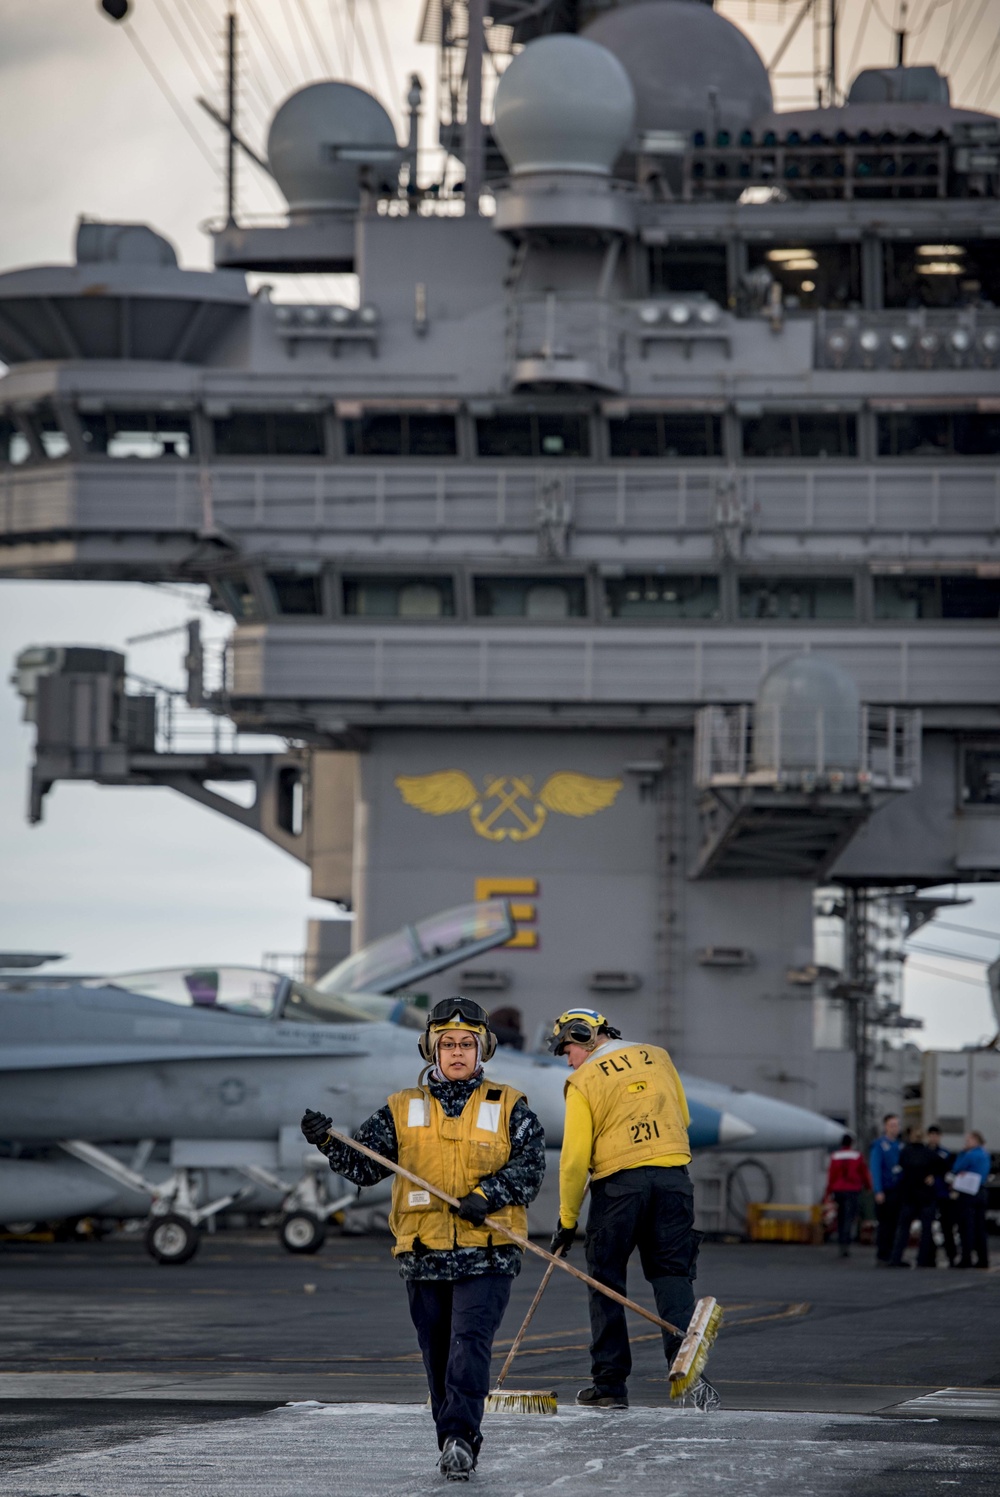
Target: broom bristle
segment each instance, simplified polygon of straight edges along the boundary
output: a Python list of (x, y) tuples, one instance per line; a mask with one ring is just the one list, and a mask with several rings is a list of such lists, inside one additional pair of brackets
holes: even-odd
[(707, 1363), (709, 1353), (719, 1333), (723, 1319), (723, 1311), (721, 1305), (715, 1304), (708, 1317), (696, 1349), (685, 1373), (676, 1379), (671, 1378), (670, 1395), (672, 1401), (680, 1399), (698, 1382)]
[(555, 1392), (521, 1391), (512, 1391), (496, 1390), (487, 1396), (485, 1407), (487, 1412), (509, 1412), (531, 1414), (554, 1415), (558, 1412), (557, 1396)]

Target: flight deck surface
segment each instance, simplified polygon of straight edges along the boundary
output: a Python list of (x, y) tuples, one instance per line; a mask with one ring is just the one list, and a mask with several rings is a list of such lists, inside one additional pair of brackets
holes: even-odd
[[(0, 1317), (6, 1332), (0, 1360), (0, 1494), (53, 1497), (178, 1493), (278, 1497), (432, 1492), (444, 1484), (433, 1468), (433, 1432), (422, 1405), (426, 1389), (403, 1294), (384, 1238), (331, 1238), (316, 1257), (290, 1257), (267, 1237), (226, 1232), (206, 1240), (197, 1259), (181, 1268), (158, 1267), (138, 1242), (0, 1245)], [(1000, 1454), (1000, 1352), (996, 1334), (1000, 1273), (876, 1270), (868, 1249), (841, 1263), (830, 1248), (705, 1245), (698, 1287), (724, 1302), (728, 1320), (710, 1363), (725, 1409), (712, 1415), (670, 1409), (658, 1333), (635, 1323), (631, 1410), (624, 1416), (577, 1410), (572, 1400), (588, 1373), (586, 1299), (580, 1285), (553, 1280), (509, 1381), (509, 1387), (558, 1390), (559, 1416), (489, 1416), (482, 1469), (473, 1480), (483, 1495), (555, 1491), (614, 1492), (627, 1469), (649, 1492), (694, 1497), (708, 1491), (921, 1494), (960, 1483), (965, 1494), (994, 1493)], [(526, 1264), (495, 1348), (496, 1369), (538, 1282), (540, 1265)], [(636, 1275), (630, 1287), (648, 1302), (646, 1288)]]

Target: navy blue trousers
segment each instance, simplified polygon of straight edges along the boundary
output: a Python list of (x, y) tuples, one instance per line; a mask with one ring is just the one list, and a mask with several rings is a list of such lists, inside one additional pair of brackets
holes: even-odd
[[(621, 1293), (626, 1293), (628, 1261), (638, 1247), (643, 1274), (652, 1287), (659, 1315), (685, 1331), (695, 1306), (693, 1283), (701, 1234), (694, 1230), (693, 1188), (686, 1167), (643, 1166), (615, 1173), (592, 1183), (586, 1237), (586, 1261), (591, 1276)], [(588, 1289), (591, 1327), (591, 1364), (594, 1385), (606, 1394), (624, 1394), (632, 1363), (624, 1308), (596, 1291)], [(664, 1352), (670, 1362), (681, 1341), (663, 1331)]]
[(490, 1387), (492, 1343), (509, 1301), (512, 1276), (494, 1273), (450, 1281), (407, 1281), (410, 1313), (417, 1335), (428, 1380), (432, 1412), (441, 1449), (447, 1436), (465, 1438), (477, 1455), (482, 1442), (480, 1429), (485, 1400)]

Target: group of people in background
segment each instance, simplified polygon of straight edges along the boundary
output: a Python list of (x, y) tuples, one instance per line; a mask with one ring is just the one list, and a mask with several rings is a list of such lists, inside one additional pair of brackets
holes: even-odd
[(949, 1266), (958, 1269), (989, 1267), (986, 1216), (986, 1182), (992, 1166), (982, 1133), (971, 1131), (966, 1135), (965, 1148), (956, 1154), (944, 1147), (939, 1127), (902, 1132), (898, 1114), (885, 1115), (882, 1134), (873, 1142), (867, 1162), (848, 1132), (830, 1159), (826, 1189), (837, 1206), (837, 1237), (841, 1257), (849, 1257), (863, 1193), (870, 1190), (874, 1196), (876, 1219), (876, 1263), (895, 1268), (911, 1267), (906, 1255), (914, 1222), (920, 1222), (920, 1237), (915, 1266), (926, 1269), (937, 1267), (936, 1221)]

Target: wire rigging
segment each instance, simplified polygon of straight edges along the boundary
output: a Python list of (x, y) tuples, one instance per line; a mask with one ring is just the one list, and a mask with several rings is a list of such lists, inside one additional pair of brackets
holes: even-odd
[(981, 83), (974, 102), (977, 107), (983, 102), (986, 88), (989, 83), (994, 59), (1000, 46), (1000, 29), (997, 34), (979, 72), (970, 80), (969, 87), (970, 93), (977, 80)]
[(221, 180), (224, 176), (222, 169), (202, 137), (195, 129), (173, 91), (146, 48), (135, 33), (127, 20), (123, 25), (122, 29), (162, 94), (187, 133), (212, 169)]
[(276, 76), (282, 80), (284, 88), (291, 90), (295, 87), (294, 79), (286, 63), (283, 50), (276, 41), (267, 24), (257, 13), (255, 0), (244, 0), (244, 7), (259, 37)]
[(855, 32), (855, 38), (846, 74), (849, 79), (853, 76), (856, 64), (863, 42), (871, 12), (871, 6), (863, 5), (861, 21)]
[(948, 930), (980, 937), (1000, 942), (1000, 930), (989, 930), (979, 927), (973, 927), (961, 924), (934, 919), (932, 928)]
[(345, 76), (349, 73), (347, 44), (341, 20), (336, 4), (336, 0), (328, 0), (328, 7), (331, 25), (335, 38), (342, 71)]
[(372, 90), (377, 93), (378, 87), (363, 30), (358, 23), (355, 5), (352, 0), (348, 0), (348, 13), (355, 39), (356, 39), (363, 66)]
[(333, 65), (316, 27), (311, 13), (305, 0), (298, 0), (298, 6), (303, 18), (303, 22), (310, 36), (327, 76), (332, 76), (334, 70)]
[(200, 88), (205, 92), (211, 91), (214, 82), (201, 71), (201, 60), (191, 52), (188, 42), (178, 25), (176, 19), (169, 6), (165, 5), (163, 0), (155, 0), (156, 8), (191, 70)]
[[(970, 44), (990, 0), (981, 0), (981, 4), (963, 38), (961, 46), (949, 70), (953, 73), (957, 73), (958, 68)], [(955, 29), (955, 33), (949, 37), (940, 65), (940, 70), (944, 73), (947, 69), (947, 64), (950, 45), (957, 40), (960, 29), (960, 24)]]
[(915, 970), (947, 979), (951, 981), (973, 986), (977, 988), (982, 992), (984, 987), (984, 980), (968, 977), (918, 962), (907, 963), (908, 970)]
[(379, 0), (371, 0), (371, 6), (381, 58), (387, 81), (390, 98), (394, 99), (398, 85), (398, 80), (392, 62), (390, 47)]
[(297, 27), (294, 21), (294, 13), (290, 5), (290, 0), (281, 0), (285, 23), (293, 44), (303, 78), (307, 81), (312, 75), (309, 59)]

